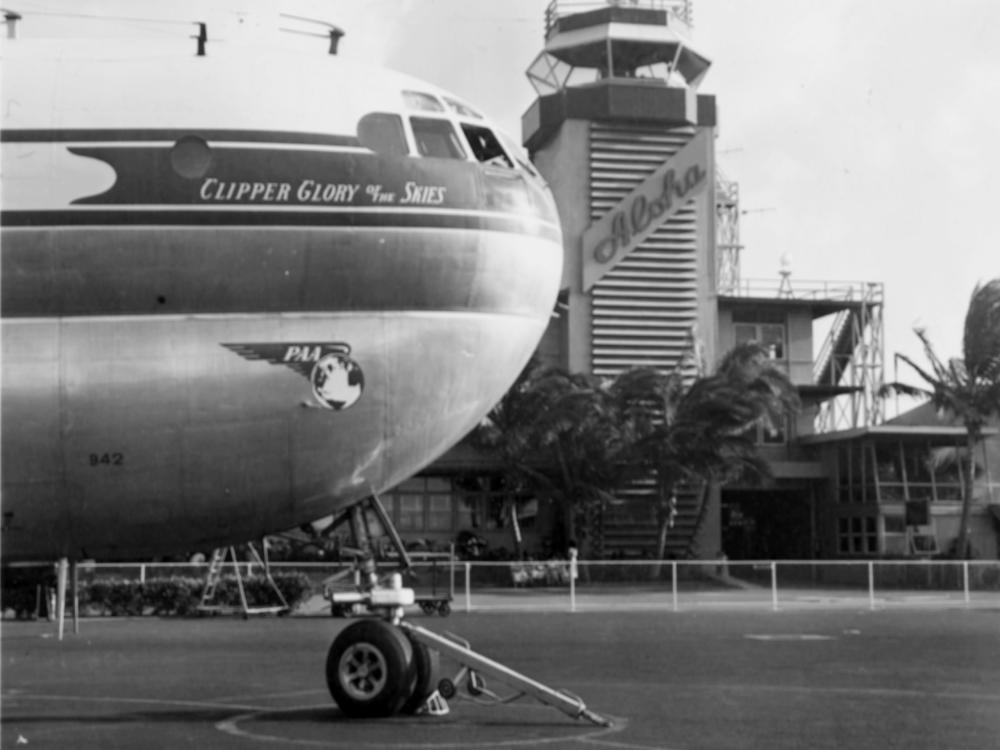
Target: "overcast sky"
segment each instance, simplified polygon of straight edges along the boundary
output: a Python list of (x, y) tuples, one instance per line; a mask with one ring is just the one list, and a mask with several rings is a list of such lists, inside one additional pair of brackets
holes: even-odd
[[(713, 61), (700, 91), (716, 95), (719, 114), (718, 158), (728, 177), (740, 183), (742, 209), (743, 277), (776, 279), (782, 256), (789, 257), (793, 279), (884, 282), (886, 376), (893, 378), (893, 353), (902, 352), (924, 361), (912, 326), (925, 326), (942, 356), (960, 355), (963, 318), (974, 284), (1000, 275), (1000, 257), (992, 231), (997, 190), (993, 169), (1000, 165), (1000, 143), (992, 117), (1000, 97), (1000, 4), (994, 0), (964, 0), (952, 3), (905, 0), (694, 0), (694, 46)], [(386, 64), (434, 82), (475, 103), (513, 134), (520, 135), (520, 116), (535, 96), (523, 73), (543, 45), (543, 0), (280, 0), (289, 12), (324, 18), (345, 27), (342, 55)], [(12, 5), (26, 16), (24, 34), (55, 27), (53, 15), (27, 23), (32, 10), (62, 7), (83, 15), (98, 10), (131, 16), (212, 17), (224, 33), (240, 0), (143, 4), (137, 0), (28, 0)], [(272, 4), (254, 0), (266, 28)], [(114, 32), (147, 33), (142, 26), (131, 24)]]

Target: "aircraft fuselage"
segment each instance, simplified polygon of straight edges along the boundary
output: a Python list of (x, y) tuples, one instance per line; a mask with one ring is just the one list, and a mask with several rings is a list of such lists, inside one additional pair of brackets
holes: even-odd
[(335, 57), (257, 54), (104, 56), (38, 49), (21, 40), (7, 43), (3, 68), (2, 369), (3, 554), (5, 559), (124, 558), (209, 548), (293, 527), (392, 486), (421, 468), (459, 440), (499, 398), (527, 360), (549, 319), (561, 271), (561, 237), (551, 197), (539, 178), (506, 142), (501, 148), (489, 123), (432, 86), (393, 73), (353, 69)]

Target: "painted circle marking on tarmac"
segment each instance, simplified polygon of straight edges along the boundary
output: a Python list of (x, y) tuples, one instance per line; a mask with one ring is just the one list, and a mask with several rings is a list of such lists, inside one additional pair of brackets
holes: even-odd
[[(263, 740), (309, 747), (342, 748), (391, 748), (417, 750), (448, 748), (532, 747), (564, 742), (580, 742), (636, 750), (656, 750), (645, 746), (604, 740), (607, 736), (621, 732), (629, 725), (625, 718), (607, 715), (616, 723), (611, 727), (586, 727), (581, 731), (569, 723), (564, 726), (573, 732), (549, 738), (533, 736), (527, 738), (477, 742), (387, 742), (381, 739), (376, 742), (364, 742), (352, 737), (346, 737), (339, 740), (322, 740), (258, 733), (241, 728), (239, 724), (263, 718), (318, 710), (325, 711), (334, 708), (330, 703), (274, 709), (251, 705), (216, 701), (181, 700), (104, 696), (42, 695), (17, 691), (5, 691), (4, 696), (6, 700), (51, 701), (63, 702), (74, 701), (102, 704), (140, 704), (183, 707), (244, 710), (240, 714), (215, 723), (215, 728), (229, 735), (254, 740)], [(408, 717), (404, 719), (381, 720), (388, 726), (408, 726), (434, 728), (425, 717)], [(475, 721), (466, 721), (448, 727), (438, 724), (442, 730), (475, 726)], [(363, 722), (344, 719), (341, 727), (355, 724), (360, 730), (366, 726)], [(520, 708), (552, 712), (551, 708), (538, 705)]]
[(42, 695), (25, 692), (5, 691), (3, 696), (5, 700), (27, 700), (64, 702), (69, 701), (100, 703), (141, 704), (159, 705), (198, 708), (246, 710), (265, 710), (257, 706), (244, 704), (213, 701), (186, 700), (103, 696), (46, 695)]
[(816, 634), (747, 634), (743, 637), (747, 639), (762, 641), (780, 641), (784, 642), (809, 641), (823, 641), (834, 640), (836, 636)]
[[(339, 739), (323, 739), (301, 738), (268, 734), (249, 730), (239, 726), (248, 722), (306, 711), (327, 710), (332, 707), (328, 702), (320, 705), (249, 711), (216, 723), (216, 729), (229, 735), (245, 739), (271, 741), (310, 747), (339, 748), (393, 748), (415, 750), (450, 748), (530, 747), (567, 742), (584, 742), (592, 744), (605, 744), (601, 738), (623, 731), (627, 726), (627, 721), (620, 717), (609, 716), (616, 724), (611, 727), (587, 727), (583, 730), (546, 738), (534, 736), (521, 739), (503, 739), (472, 742), (465, 740), (459, 742), (439, 741), (412, 742), (404, 740), (397, 742), (382, 740), (368, 742), (360, 741), (355, 737), (346, 737)], [(476, 721), (462, 721), (459, 725), (431, 724), (426, 717), (396, 717), (380, 720), (387, 727), (423, 727), (427, 730), (438, 728), (444, 731), (453, 731), (457, 728), (474, 727)], [(355, 726), (362, 731), (372, 723), (345, 719), (340, 727)], [(614, 743), (609, 746), (644, 750), (643, 746)], [(547, 711), (553, 710), (543, 706), (534, 706)], [(569, 729), (574, 729), (573, 725), (565, 725)]]

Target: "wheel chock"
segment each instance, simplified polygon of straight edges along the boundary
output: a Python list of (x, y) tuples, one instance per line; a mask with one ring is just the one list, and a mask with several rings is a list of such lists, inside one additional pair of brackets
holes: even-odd
[(444, 716), (450, 714), (450, 708), (446, 700), (441, 694), (439, 690), (435, 690), (426, 700), (422, 706), (416, 711), (416, 715), (421, 715)]

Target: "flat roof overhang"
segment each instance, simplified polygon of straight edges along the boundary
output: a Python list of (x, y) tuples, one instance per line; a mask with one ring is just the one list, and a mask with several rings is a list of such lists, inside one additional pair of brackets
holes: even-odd
[(762, 297), (719, 295), (718, 300), (719, 306), (731, 309), (744, 308), (758, 309), (763, 308), (804, 310), (808, 311), (814, 320), (843, 310), (860, 309), (866, 304), (872, 304), (860, 300), (828, 299), (805, 297)]
[(666, 26), (671, 22), (665, 9), (608, 5), (609, 6), (588, 11), (571, 13), (554, 18), (546, 37), (550, 37), (563, 33), (614, 22), (641, 25)]
[[(799, 443), (806, 445), (816, 445), (853, 440), (866, 437), (903, 438), (925, 438), (943, 445), (953, 445), (956, 439), (965, 439), (966, 429), (961, 426), (914, 426), (885, 424), (854, 428), (840, 431), (801, 436), (797, 439)], [(1000, 434), (998, 428), (986, 428), (983, 432), (984, 437), (991, 437)]]
[(846, 395), (863, 392), (863, 388), (859, 386), (830, 385), (816, 384), (807, 384), (805, 385), (797, 385), (798, 392), (802, 398), (810, 400), (824, 400), (842, 395)]
[(582, 120), (630, 122), (669, 126), (693, 125), (702, 126), (714, 126), (716, 122), (715, 96), (698, 94), (695, 98), (687, 89), (666, 86), (663, 81), (652, 79), (608, 78), (585, 85), (569, 87), (536, 99), (522, 117), (522, 140), (528, 151), (535, 151), (543, 146), (558, 130), (565, 121), (573, 119)]

